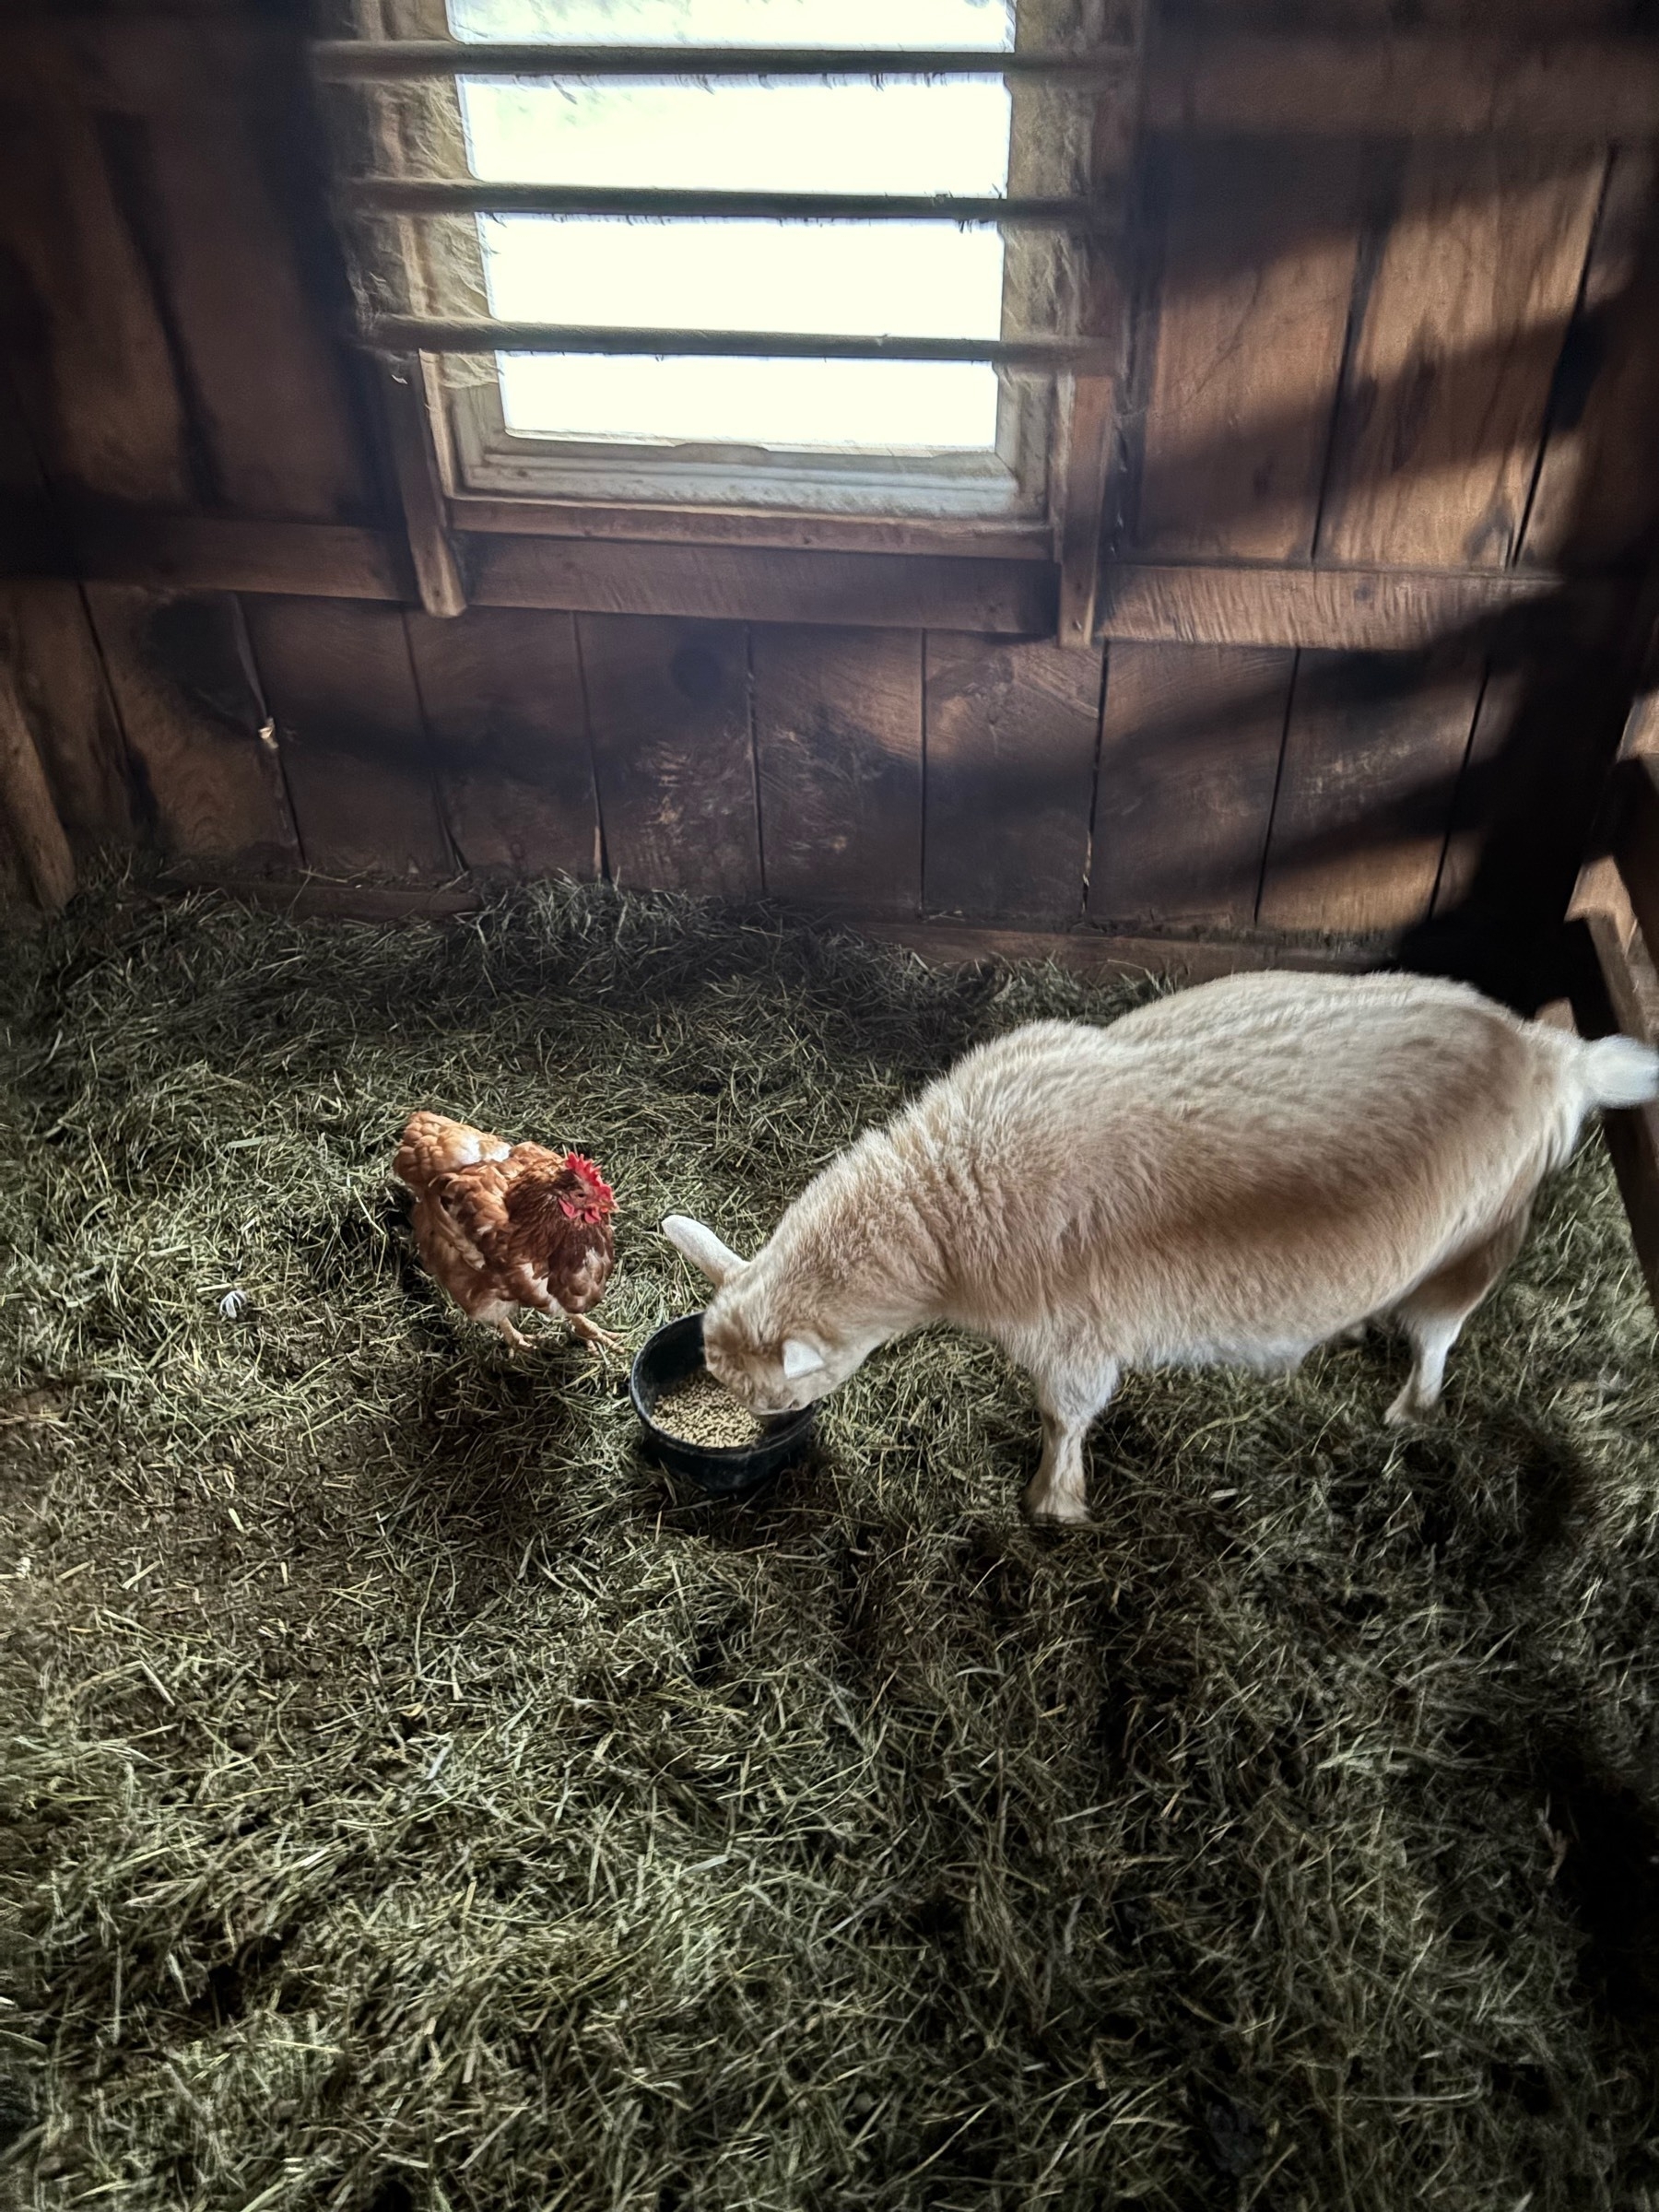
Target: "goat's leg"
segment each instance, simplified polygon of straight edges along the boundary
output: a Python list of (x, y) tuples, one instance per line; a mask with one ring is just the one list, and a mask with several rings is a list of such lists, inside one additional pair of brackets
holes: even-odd
[(1447, 1358), (1467, 1315), (1422, 1312), (1401, 1316), (1414, 1357), (1410, 1377), (1384, 1415), (1387, 1425), (1398, 1427), (1430, 1417), (1439, 1405)]
[(1086, 1524), (1088, 1519), (1083, 1445), (1090, 1424), (1108, 1405), (1116, 1386), (1120, 1371), (1116, 1360), (1093, 1348), (1070, 1359), (1050, 1354), (1040, 1361), (1030, 1361), (1042, 1422), (1043, 1450), (1038, 1472), (1027, 1488), (1022, 1500), (1025, 1512), (1034, 1521), (1063, 1524)]
[(1431, 1415), (1439, 1403), (1447, 1357), (1464, 1324), (1512, 1261), (1524, 1238), (1531, 1202), (1497, 1230), (1418, 1286), (1396, 1309), (1396, 1314), (1415, 1355), (1410, 1377), (1384, 1417), (1389, 1425), (1399, 1426)]

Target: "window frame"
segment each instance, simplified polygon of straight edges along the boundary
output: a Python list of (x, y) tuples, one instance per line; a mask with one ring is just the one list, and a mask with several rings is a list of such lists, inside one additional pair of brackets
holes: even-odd
[[(421, 356), (420, 371), (440, 482), (454, 524), (527, 532), (756, 546), (777, 545), (1047, 559), (1056, 556), (1074, 378), (1000, 375), (997, 446), (982, 453), (856, 453), (675, 446), (659, 453), (645, 443), (563, 441), (508, 429), (494, 355)], [(387, 228), (367, 257), (383, 295), (419, 315), (488, 314), (482, 242), (476, 216), (379, 218)], [(1012, 84), (1009, 196), (1080, 194), (1089, 190), (1094, 104), (1087, 91), (1016, 79)], [(458, 73), (413, 84), (377, 85), (369, 97), (370, 164), (384, 174), (468, 178)], [(1089, 245), (1078, 237), (1014, 229), (1005, 231), (1003, 325), (1069, 335), (1085, 326)], [(359, 0), (359, 35), (371, 40), (453, 39), (443, 0)], [(1018, 0), (1017, 46), (1080, 47), (1089, 44), (1088, 7), (1071, 0)]]

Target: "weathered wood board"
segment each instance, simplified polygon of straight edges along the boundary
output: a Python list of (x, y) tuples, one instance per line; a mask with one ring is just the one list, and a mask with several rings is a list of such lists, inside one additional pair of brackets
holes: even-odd
[(1360, 935), (1402, 929), (1426, 916), (1432, 900), (1481, 686), (1483, 665), (1463, 658), (1439, 665), (1431, 656), (1306, 653), (1300, 655), (1263, 882), (1258, 919), (1268, 927)]
[(1524, 676), (1518, 668), (1488, 671), (1481, 693), (1452, 811), (1444, 853), (1433, 900), (1433, 913), (1442, 916), (1456, 908), (1472, 891), (1483, 853), (1485, 830), (1524, 688)]
[(1153, 347), (1135, 541), (1147, 553), (1294, 560), (1312, 551), (1355, 270), (1358, 160), (1351, 149), (1220, 142), (1165, 150), (1166, 236), (1154, 327), (1143, 340)]
[(1011, 644), (954, 633), (927, 633), (924, 699), (926, 736), (924, 901), (929, 913), (1073, 919), (1082, 909), (1088, 853), (1088, 831), (1100, 722), (1101, 654), (1042, 643)]
[(1642, 562), (1651, 553), (1659, 497), (1659, 412), (1653, 407), (1654, 364), (1659, 349), (1659, 229), (1654, 221), (1659, 160), (1648, 145), (1615, 148), (1575, 320), (1558, 362), (1549, 425), (1521, 553), (1525, 563), (1545, 567), (1566, 564), (1578, 568)]
[(759, 782), (762, 859), (768, 893), (800, 903), (847, 907), (870, 914), (915, 914), (921, 906), (923, 766), (923, 634), (910, 631), (756, 626), (751, 633), (756, 751)]
[(1088, 917), (1100, 924), (1153, 923), (1249, 927), (1254, 923), (1296, 657), (1289, 650), (1114, 644), (1109, 648), (1088, 892)]
[(1420, 143), (1406, 154), (1397, 207), (1364, 298), (1345, 383), (1317, 550), (1324, 560), (1430, 566), (1505, 567), (1518, 550), (1544, 433), (1548, 397), (1585, 261), (1603, 180), (1605, 159), (1583, 149)]
[(747, 626), (647, 618), (582, 616), (577, 622), (607, 863), (615, 879), (632, 888), (670, 888), (738, 900), (759, 896), (761, 883), (749, 701), (748, 644)]
[(0, 662), (11, 663), (22, 712), (29, 723), (53, 791), (58, 815), (73, 846), (83, 853), (131, 841), (141, 828), (124, 735), (80, 589), (72, 583), (43, 581), (0, 585)]
[(324, 521), (353, 519), (369, 509), (369, 470), (334, 347), (301, 278), (294, 237), (271, 194), (249, 119), (204, 96), (186, 112), (168, 111), (147, 120), (134, 152), (148, 172), (146, 204), (151, 247), (181, 349), (182, 366), (215, 497), (233, 511), (263, 517)]
[(95, 118), (78, 102), (71, 78), (51, 99), (29, 97), (29, 87), (16, 87), (0, 111), (0, 249), (9, 276), (8, 352), (52, 481), (84, 494), (164, 508), (186, 504), (193, 494), (186, 423), (168, 340), (146, 268), (116, 197)]
[(276, 728), (287, 782), (306, 864), (324, 874), (442, 882), (457, 867), (437, 803), (426, 735), (401, 609), (358, 603), (250, 597), (245, 604), (253, 656)]
[(300, 853), (273, 740), (265, 734), (266, 710), (250, 663), (237, 602), (226, 594), (165, 594), (118, 585), (88, 586), (87, 598), (131, 759), (147, 830), (166, 855), (231, 865), (249, 872), (294, 868)]
[[(29, 436), (0, 438), (0, 547), (13, 566), (0, 617), (22, 709), (73, 850), (133, 840), (249, 880), (306, 867), (425, 898), (464, 868), (502, 877), (563, 871), (871, 914), (1219, 930), (1390, 931), (1477, 895), (1547, 926), (1625, 711), (1630, 606), (1659, 544), (1659, 242), (1652, 148), (1547, 135), (1522, 29), (1630, 31), (1614, 0), (1532, 0), (1496, 28), (1462, 0), (1429, 0), (1409, 31), (1377, 0), (1201, 1), (1162, 31), (1360, 34), (1380, 98), (1439, 30), (1486, 36), (1486, 92), (1535, 110), (1524, 129), (1409, 136), (1312, 130), (1308, 114), (1190, 126), (1158, 91), (1140, 135), (1128, 97), (1099, 106), (1120, 136), (1079, 166), (1046, 123), (1015, 149), (1044, 191), (1121, 179), (1132, 234), (1103, 239), (1096, 276), (1135, 307), (1127, 383), (1070, 459), (1072, 491), (968, 525), (837, 514), (647, 513), (470, 495), (430, 514), (472, 608), (448, 623), (415, 613), (417, 578), (369, 379), (343, 335), (349, 310), (307, 133), (302, 28), (238, 0), (193, 23), (35, 12), (0, 95), (0, 231), (6, 359)], [(1070, 611), (1096, 605), (1111, 639), (1102, 707), (1100, 651), (1053, 649), (1060, 550), (1071, 555)], [(361, 166), (436, 159), (429, 88)], [(442, 0), (399, 0), (381, 27), (443, 34)], [(1114, 528), (1093, 529), (1093, 487), (1111, 460)]]
[(453, 620), (409, 614), (408, 638), (441, 802), (458, 857), (469, 870), (511, 878), (561, 873), (588, 877), (599, 874), (601, 858), (592, 759), (573, 618), (566, 614), (474, 609)]

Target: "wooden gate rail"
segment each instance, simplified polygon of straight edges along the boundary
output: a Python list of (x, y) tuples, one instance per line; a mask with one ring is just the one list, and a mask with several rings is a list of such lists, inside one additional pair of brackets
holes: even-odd
[[(1611, 916), (1594, 912), (1574, 924), (1573, 1011), (1583, 1034), (1593, 1036), (1621, 1032), (1651, 1043), (1659, 1042), (1628, 949)], [(1615, 809), (1611, 853), (1636, 915), (1638, 933), (1651, 959), (1659, 963), (1659, 771), (1651, 759), (1638, 758), (1618, 764), (1613, 786)], [(1650, 1296), (1659, 1311), (1659, 1101), (1605, 1114), (1606, 1136)]]

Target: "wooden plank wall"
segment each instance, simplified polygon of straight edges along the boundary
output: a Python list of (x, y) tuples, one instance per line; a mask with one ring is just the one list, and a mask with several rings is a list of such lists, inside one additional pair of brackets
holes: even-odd
[[(1602, 216), (1608, 168), (1606, 149), (1420, 146), (1409, 148), (1163, 142), (1154, 153), (1155, 265), (1143, 314), (1138, 371), (1144, 429), (1124, 470), (1120, 543), (1146, 556), (1182, 560), (1356, 564), (1406, 571), (1511, 571), (1537, 557), (1535, 485), (1571, 400), (1555, 383)], [(1478, 724), (1486, 766), (1498, 757), (1516, 688), (1477, 636), (1453, 632), (1419, 654), (1229, 648), (1120, 643), (1111, 648), (1089, 899), (1090, 917), (1112, 924), (1188, 914), (1300, 931), (1400, 932), (1467, 884), (1480, 845), (1480, 813), (1464, 784)]]
[[(1398, 571), (1640, 573), (1654, 559), (1659, 443), (1634, 392), (1659, 358), (1659, 288), (1652, 275), (1654, 184), (1650, 147), (1569, 141), (1335, 139), (1156, 138), (1147, 148), (1137, 352), (1116, 521), (1119, 557), (1236, 563), (1241, 588), (1257, 564), (1370, 565)], [(1541, 630), (1496, 638), (1488, 623), (1453, 624), (1418, 653), (1332, 652), (1311, 623), (1293, 648), (1117, 643), (1110, 651), (1088, 912), (1104, 924), (1249, 921), (1275, 930), (1405, 933), (1457, 909), (1477, 888), (1518, 929), (1563, 911), (1599, 780), (1618, 743), (1630, 666), (1617, 619), (1566, 651)], [(1368, 0), (1198, 0), (1180, 15), (1183, 32), (1377, 32), (1386, 17)], [(1612, 0), (1507, 0), (1477, 27), (1506, 38), (1622, 30), (1629, 18)], [(1412, 19), (1425, 32), (1476, 27), (1460, 0), (1430, 0)]]
[[(1206, 570), (1212, 629), (1177, 637), (1109, 635), (1091, 650), (945, 628), (835, 625), (479, 604), (449, 621), (419, 613), (406, 563), (393, 599), (309, 594), (302, 569), (278, 591), (41, 581), (0, 586), (0, 639), (73, 848), (141, 841), (173, 861), (228, 875), (314, 873), (412, 886), (567, 872), (898, 919), (922, 915), (1135, 930), (1396, 934), (1453, 905), (1476, 882), (1513, 760), (1539, 769), (1534, 665), (1473, 620), (1408, 652), (1344, 652), (1310, 615), (1288, 640), (1261, 618), (1264, 582), (1361, 568), (1468, 582), (1575, 569), (1620, 574), (1651, 553), (1659, 481), (1650, 392), (1659, 337), (1646, 153), (1598, 145), (1189, 137), (1149, 137), (1138, 160), (1133, 356), (1116, 452), (1110, 559)], [(0, 266), (6, 377), (0, 388), (0, 481), (14, 571), (18, 536), (161, 517), (398, 533), (402, 518), (376, 391), (338, 335), (347, 288), (317, 191), (300, 66), (252, 70), (197, 27), (172, 26), (141, 48), (162, 98), (30, 47), (29, 67), (0, 73)], [(1366, 0), (1312, 0), (1272, 29), (1373, 29)], [(1617, 28), (1602, 0), (1535, 0), (1532, 17), (1552, 29)], [(495, 536), (478, 560), (525, 572), (559, 556), (547, 539)], [(1581, 825), (1533, 801), (1536, 841), (1570, 871)], [(1231, 0), (1203, 0), (1197, 29), (1265, 29)]]

